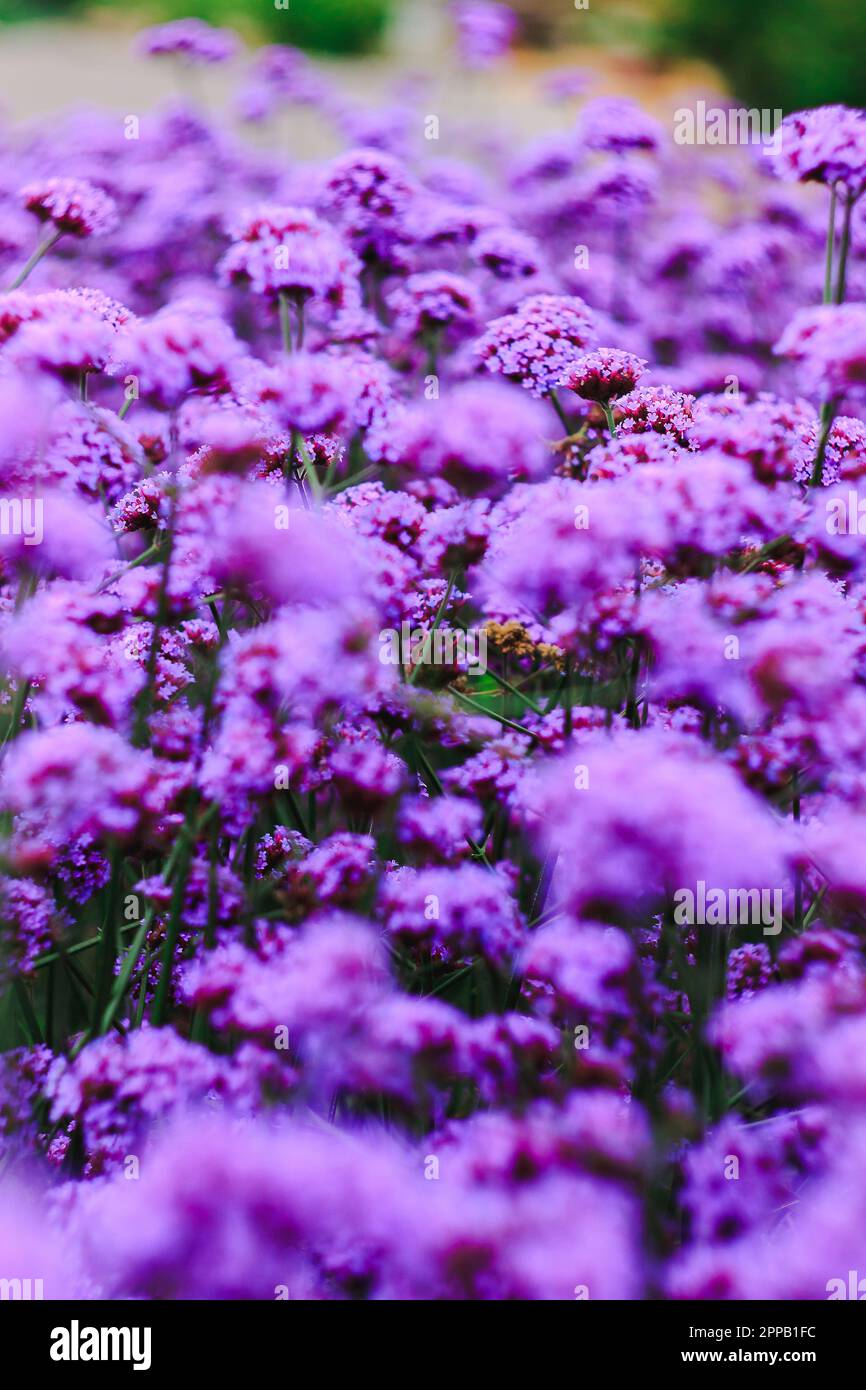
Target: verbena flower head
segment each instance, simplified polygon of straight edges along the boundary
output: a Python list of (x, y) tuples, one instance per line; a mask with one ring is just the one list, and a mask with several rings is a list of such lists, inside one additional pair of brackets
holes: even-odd
[(54, 291), (32, 297), (28, 306), (27, 313), (5, 350), (4, 358), (19, 369), (40, 372), (67, 380), (76, 379), (83, 373), (110, 370), (115, 366), (116, 334), (121, 323), (132, 321), (132, 315), (123, 316), (122, 306), (118, 305), (106, 314), (104, 305), (97, 298), (88, 298), (84, 292)]
[[(31, 499), (33, 509), (38, 502), (38, 525), (15, 525), (16, 509), (13, 501), (11, 508), (12, 525), (7, 521), (5, 528), (0, 528), (0, 552), (4, 565), (22, 573), (73, 580), (86, 579), (93, 584), (104, 571), (104, 567), (116, 552), (101, 506), (97, 509), (51, 479), (50, 486), (38, 486), (38, 496)], [(33, 543), (35, 532), (38, 536), (38, 543)]]
[(30, 1291), (30, 1296), (50, 1299), (91, 1298), (100, 1290), (100, 1284), (82, 1268), (80, 1247), (61, 1238), (62, 1224), (55, 1219), (46, 1220), (45, 1193), (39, 1191), (38, 1182), (28, 1181), (29, 1173), (12, 1171), (4, 1184), (0, 1204), (0, 1258), (5, 1268), (24, 1272), (11, 1278), (22, 1278), (22, 1289)]
[(582, 109), (579, 120), (579, 136), (588, 150), (618, 153), (629, 151), (656, 151), (662, 143), (662, 132), (658, 123), (646, 114), (638, 103), (628, 99), (616, 97), (599, 97), (587, 103)]
[(534, 239), (514, 228), (503, 226), (493, 226), (480, 233), (472, 243), (471, 254), (476, 264), (491, 272), (496, 278), (508, 281), (535, 276), (542, 267), (542, 250)]
[(466, 333), (476, 325), (480, 312), (480, 306), (474, 286), (462, 277), (443, 272), (426, 272), (409, 276), (406, 281), (390, 293), (387, 301), (393, 313), (397, 329), (410, 337), (446, 329), (459, 329)]
[(804, 182), (813, 181), (832, 186), (842, 184), (850, 195), (858, 198), (866, 187), (866, 115), (862, 110), (839, 105), (830, 105), (795, 113), (786, 117), (776, 133), (774, 160), (776, 171), (784, 178)]
[(401, 161), (379, 150), (360, 148), (337, 157), (325, 169), (317, 204), (320, 210), (340, 227), (349, 244), (365, 262), (401, 263), (403, 246), (408, 240), (407, 219), (417, 197), (417, 184)]
[(593, 1019), (606, 1024), (619, 1021), (621, 1027), (631, 1014), (632, 994), (636, 984), (635, 970), (637, 958), (634, 944), (624, 932), (595, 924), (567, 919), (558, 921), (535, 932), (524, 950), (521, 962), (527, 996), (534, 997), (539, 992), (538, 1012), (564, 1022), (570, 1016), (584, 1020)]
[(355, 305), (357, 297), (358, 262), (341, 238), (310, 209), (266, 205), (244, 213), (232, 225), (233, 244), (221, 259), (219, 269), (224, 282), (246, 285), (255, 293), (273, 298), (283, 292), (301, 303), (313, 298), (335, 308)]
[(681, 447), (689, 446), (697, 410), (696, 397), (665, 386), (643, 386), (619, 399), (617, 405), (618, 422), (617, 427), (618, 436), (640, 434), (651, 431), (662, 434)]
[[(740, 887), (784, 890), (787, 880), (785, 836), (770, 813), (742, 787), (735, 774), (709, 760), (674, 735), (626, 733), (610, 740), (587, 740), (525, 791), (527, 809), (535, 818), (541, 842), (560, 851), (561, 890), (572, 911), (585, 917), (614, 913), (614, 919), (630, 920), (631, 912), (657, 908), (679, 888), (695, 892), (698, 880), (723, 890)], [(586, 768), (586, 786), (576, 788), (575, 764)]]
[(51, 223), (57, 232), (72, 235), (81, 238), (109, 233), (115, 230), (119, 221), (118, 205), (107, 193), (85, 180), (65, 177), (55, 177), (26, 185), (19, 193), (23, 206), (41, 222)]
[(633, 354), (617, 349), (602, 348), (578, 358), (568, 369), (559, 384), (573, 391), (583, 399), (605, 403), (632, 392), (643, 373), (647, 362)]
[(147, 1124), (185, 1105), (200, 1104), (207, 1095), (222, 1089), (225, 1066), (204, 1048), (180, 1038), (172, 1029), (136, 1029), (125, 1042), (114, 1035), (93, 1041), (71, 1062), (59, 1057), (51, 1069), (45, 1087), (54, 1120), (72, 1123), (85, 1154), (85, 1175), (94, 1176), (120, 1165), (125, 1155), (145, 1138)]
[(235, 56), (240, 46), (238, 36), (233, 30), (216, 28), (203, 20), (195, 18), (183, 18), (150, 28), (139, 36), (138, 49), (147, 56), (175, 56), (192, 65), (207, 65), (223, 63)]
[(483, 69), (495, 65), (507, 52), (517, 31), (518, 21), (516, 14), (506, 5), (493, 0), (452, 0), (451, 9), (457, 27), (458, 43), (461, 58), (469, 67)]
[(285, 364), (261, 374), (257, 382), (257, 395), (282, 430), (296, 430), (306, 434), (335, 429), (349, 417), (354, 402), (356, 385), (353, 376), (351, 362), (334, 356), (302, 352), (293, 354)]
[(567, 66), (548, 71), (544, 76), (543, 85), (544, 94), (551, 100), (562, 101), (583, 95), (592, 83), (593, 75), (591, 68), (576, 66)]
[(774, 347), (777, 353), (794, 359), (801, 367), (806, 383), (811, 389), (828, 397), (862, 397), (866, 383), (866, 305), (858, 302), (836, 306), (828, 305), (798, 311)]
[(140, 395), (162, 406), (174, 408), (192, 391), (217, 392), (226, 390), (243, 354), (242, 346), (226, 322), (214, 313), (202, 312), (202, 305), (170, 304), (150, 319), (140, 319), (122, 328), (118, 334), (115, 352), (125, 374), (134, 377)]
[(55, 932), (63, 930), (67, 924), (51, 893), (42, 886), (27, 878), (0, 878), (0, 898), (6, 927), (5, 938), (0, 954), (0, 980), (5, 984), (10, 976), (31, 974), (39, 956), (48, 952), (54, 943)]
[(756, 399), (749, 399), (742, 394), (736, 397), (725, 395), (702, 397), (688, 432), (689, 441), (700, 449), (713, 448), (749, 462), (757, 479), (769, 484), (777, 479), (806, 478), (817, 449), (816, 433), (817, 419), (814, 411), (802, 400), (787, 402), (763, 393)]
[(83, 724), (70, 724), (21, 736), (10, 750), (3, 769), (0, 793), (4, 806), (20, 816), (25, 827), (28, 856), (42, 847), (52, 855), (83, 835), (110, 840), (127, 840), (165, 808), (165, 788), (161, 789), (154, 762), (148, 753), (131, 747), (117, 731)]
[(637, 493), (630, 501), (628, 531), (623, 530), (623, 502), (616, 484), (598, 483), (589, 495), (582, 484), (555, 479), (535, 489), (511, 524), (493, 530), (494, 543), (479, 570), (477, 583), (488, 613), (500, 621), (507, 616), (537, 625), (538, 639), (551, 643), (572, 643), (580, 631), (592, 633), (592, 645), (602, 650), (627, 629), (632, 619), (634, 579), (642, 550), (663, 545), (663, 532), (650, 501)]
[[(209, 508), (207, 491), (198, 497), (187, 495), (182, 504), (180, 526), (191, 534), (201, 532), (201, 542), (208, 547), (208, 572), (220, 579), (254, 589), (259, 587), (277, 602), (318, 605), (345, 602), (358, 591), (364, 576), (364, 556), (348, 531), (329, 514), (307, 510), (297, 501), (293, 504), (267, 483), (244, 483), (232, 489), (224, 509)], [(316, 618), (305, 637), (305, 650), (317, 671), (322, 657), (316, 660), (314, 633)], [(345, 640), (341, 623), (329, 629), (329, 640), (321, 652)], [(243, 634), (236, 656), (255, 634)], [(300, 680), (306, 667), (298, 650), (298, 676)], [(282, 640), (288, 640), (288, 625)], [(359, 641), (361, 651), (367, 643)]]
[(396, 939), (407, 943), (424, 944), (428, 949), (446, 951), (449, 958), (458, 960), (467, 954), (480, 954), (491, 961), (501, 963), (510, 958), (523, 936), (520, 915), (503, 878), (476, 864), (465, 864), (458, 867), (400, 871), (385, 882), (380, 907), (387, 930)]
[(467, 858), (472, 851), (472, 843), (480, 844), (483, 837), (480, 807), (466, 799), (445, 795), (437, 797), (417, 797), (405, 800), (401, 805), (397, 832), (401, 844), (424, 861), (438, 863)]
[(550, 465), (545, 439), (546, 417), (542, 409), (513, 389), (497, 382), (471, 381), (453, 389), (446, 398), (421, 404), (403, 418), (395, 434), (398, 461), (421, 475), (442, 478), (473, 496), (503, 492), (510, 481), (539, 479)]
[(566, 371), (593, 343), (596, 335), (591, 311), (582, 299), (576, 296), (537, 295), (526, 299), (515, 312), (491, 322), (477, 344), (477, 354), (488, 370), (519, 383), (537, 397), (547, 395), (559, 385)]

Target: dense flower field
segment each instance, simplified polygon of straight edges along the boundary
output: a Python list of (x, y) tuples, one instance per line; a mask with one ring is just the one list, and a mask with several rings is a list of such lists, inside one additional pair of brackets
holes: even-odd
[[(46, 1298), (817, 1299), (850, 1295), (848, 1271), (866, 1271), (866, 424), (865, 115), (836, 107), (789, 116), (771, 146), (691, 147), (626, 98), (594, 98), (561, 118), (559, 133), (515, 148), (479, 129), (435, 141), (421, 85), (379, 110), (358, 109), (298, 52), (277, 46), (247, 57), (237, 110), (259, 124), (297, 104), (316, 107), (342, 136), (344, 152), (321, 163), (265, 151), (185, 102), (137, 118), (85, 109), (2, 133), (0, 160), (0, 644), (3, 667), (0, 902), (0, 1278), (42, 1281)], [(195, 64), (232, 59), (234, 37), (191, 21), (146, 35), (144, 49)], [(483, 5), (463, 10), (466, 59), (484, 66), (509, 42), (508, 22)], [(581, 74), (557, 73), (548, 100), (581, 89)]]

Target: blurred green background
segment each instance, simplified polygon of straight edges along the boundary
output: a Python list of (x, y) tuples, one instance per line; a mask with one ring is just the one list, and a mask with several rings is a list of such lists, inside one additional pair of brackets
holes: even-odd
[(704, 57), (724, 71), (735, 94), (749, 105), (789, 110), (837, 101), (861, 107), (866, 99), (866, 81), (863, 70), (866, 53), (866, 2), (862, 0), (668, 0), (656, 40), (659, 52)]
[(180, 17), (197, 16), (218, 25), (222, 24), (239, 28), (247, 34), (324, 53), (360, 53), (374, 50), (382, 41), (388, 22), (400, 0), (290, 0), (289, 9), (278, 9), (271, 0), (179, 0), (77, 0), (0, 0), (0, 20), (27, 20), (78, 15), (98, 16), (100, 10), (112, 10), (140, 18), (142, 25)]
[[(554, 50), (562, 44), (593, 42), (639, 51), (658, 66), (684, 58), (706, 59), (721, 70), (735, 96), (753, 106), (789, 109), (835, 101), (864, 104), (863, 58), (866, 53), (866, 0), (590, 0), (589, 10), (576, 12), (569, 0), (513, 0), (512, 6), (521, 16), (524, 42)], [(423, 7), (424, 0), (290, 0), (289, 8), (278, 10), (271, 0), (99, 0), (0, 0), (0, 21), (46, 19), (60, 15), (95, 15), (110, 9), (146, 23), (193, 14), (219, 24), (236, 25), (248, 36), (289, 43), (320, 53), (363, 53), (377, 50), (385, 40), (389, 24), (402, 4)], [(448, 0), (428, 0), (441, 12)]]

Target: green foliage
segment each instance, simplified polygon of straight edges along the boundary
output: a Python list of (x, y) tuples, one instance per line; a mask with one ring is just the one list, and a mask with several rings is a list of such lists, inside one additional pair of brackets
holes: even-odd
[(9, 22), (53, 18), (81, 10), (84, 0), (0, 0), (0, 22)]
[(289, 9), (277, 10), (271, 0), (262, 5), (260, 21), (271, 39), (319, 52), (352, 53), (369, 51), (378, 44), (393, 7), (390, 0), (289, 0)]
[(737, 97), (748, 105), (788, 111), (834, 101), (858, 106), (863, 104), (863, 55), (866, 48), (866, 6), (859, 0), (730, 0), (667, 0), (667, 12), (656, 39), (663, 53), (706, 58), (725, 72)]
[(288, 8), (278, 8), (274, 0), (0, 0), (0, 21), (28, 20), (114, 9), (134, 16), (144, 25), (187, 16), (204, 19), (216, 25), (236, 26), (247, 35), (325, 53), (360, 53), (370, 51), (378, 45), (397, 0), (288, 0)]

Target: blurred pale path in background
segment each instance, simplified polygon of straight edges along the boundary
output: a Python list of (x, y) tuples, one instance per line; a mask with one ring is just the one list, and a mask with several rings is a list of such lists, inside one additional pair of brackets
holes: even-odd
[[(345, 94), (370, 106), (393, 98), (392, 80), (410, 64), (428, 81), (431, 114), (439, 115), (441, 127), (440, 153), (447, 153), (448, 123), (481, 117), (499, 132), (519, 140), (569, 122), (574, 103), (554, 104), (543, 100), (539, 83), (547, 70), (573, 65), (592, 70), (591, 95), (616, 92), (634, 97), (664, 116), (696, 91), (719, 90), (721, 83), (709, 68), (696, 62), (659, 75), (640, 57), (588, 47), (573, 47), (552, 53), (518, 50), (506, 65), (494, 73), (467, 73), (456, 68), (444, 31), (433, 22), (426, 6), (414, 11), (409, 7), (392, 37), (391, 55), (339, 59), (314, 59), (324, 71), (336, 75)], [(170, 64), (144, 60), (132, 51), (138, 23), (114, 18), (85, 22), (47, 22), (0, 27), (0, 116), (17, 121), (79, 104), (94, 104), (138, 116), (185, 89)], [(282, 125), (253, 133), (251, 138), (269, 143), (290, 141), (300, 158), (314, 157), (331, 152), (343, 142), (316, 116), (296, 107)], [(227, 70), (196, 71), (186, 91), (212, 110), (228, 107), (244, 65), (242, 58)]]

